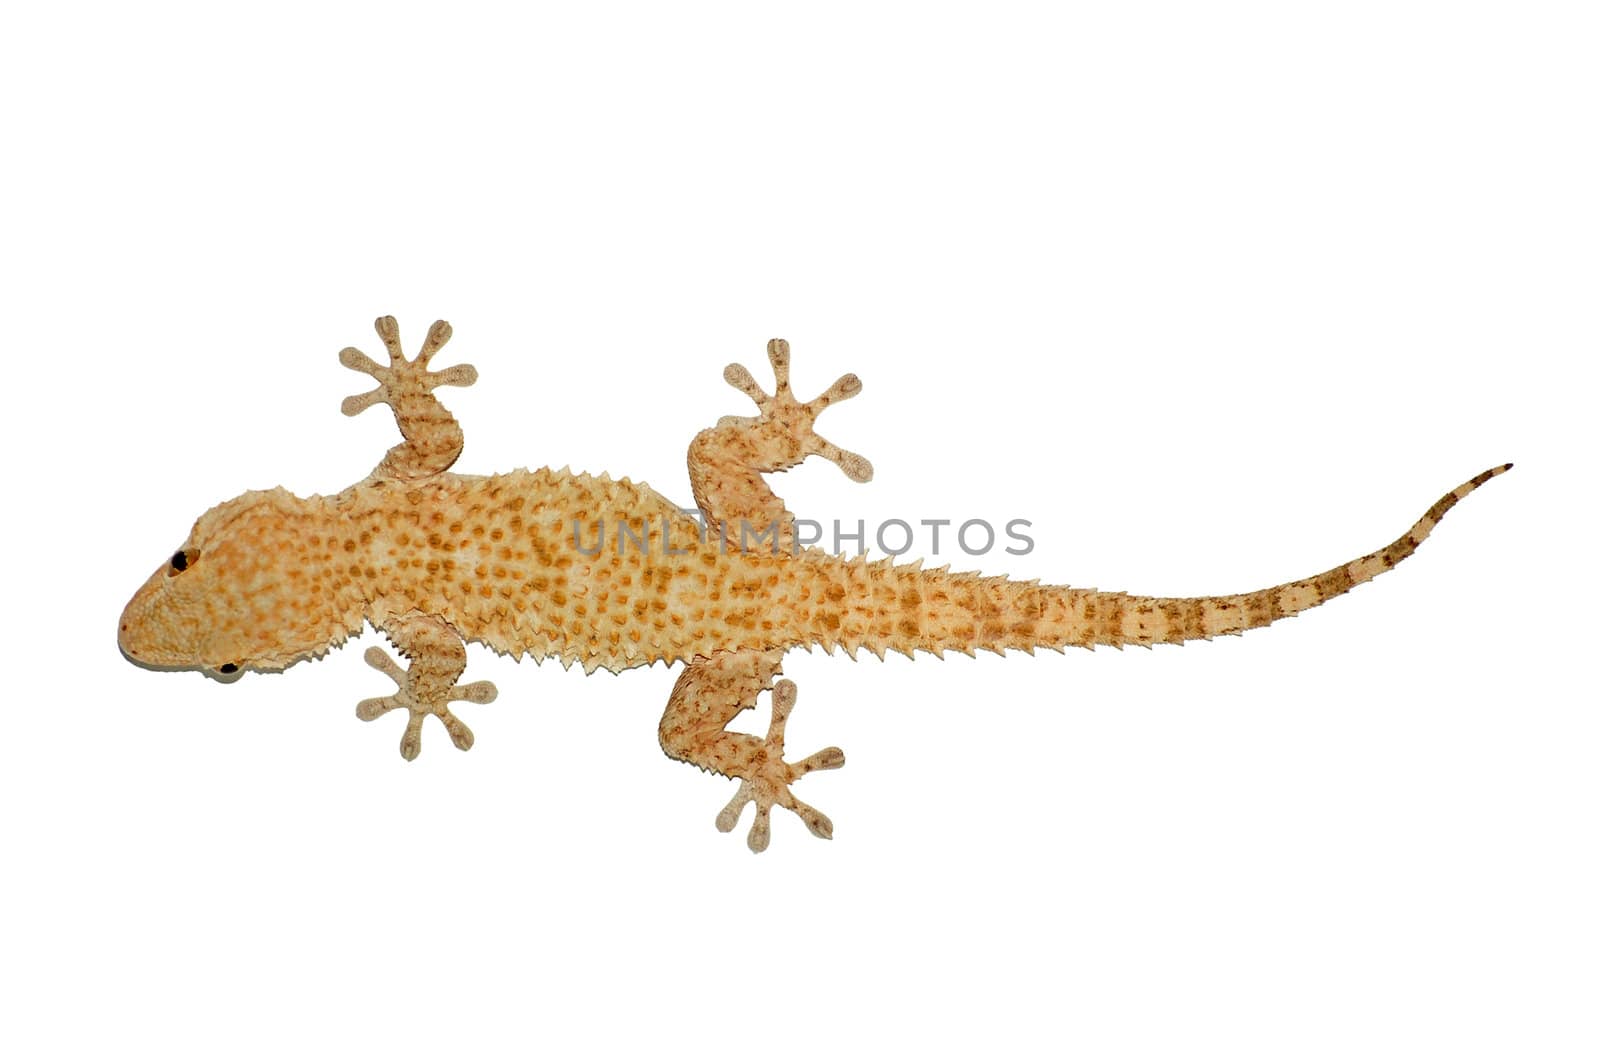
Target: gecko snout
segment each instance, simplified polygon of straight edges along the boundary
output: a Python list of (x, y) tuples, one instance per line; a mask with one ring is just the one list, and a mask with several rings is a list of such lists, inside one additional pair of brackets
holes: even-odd
[(148, 664), (140, 657), (138, 644), (133, 633), (134, 622), (130, 615), (133, 610), (134, 603), (130, 602), (119, 619), (118, 640), (118, 647), (123, 656), (133, 663), (143, 666)]
[[(161, 576), (158, 572), (129, 602), (120, 616), (118, 624), (118, 648), (127, 660), (143, 668), (158, 671), (181, 671), (199, 668), (211, 674), (222, 673), (221, 662), (209, 664), (196, 659), (192, 648), (197, 641), (187, 627), (172, 625), (161, 609)], [(237, 675), (220, 675), (219, 679), (235, 679)]]

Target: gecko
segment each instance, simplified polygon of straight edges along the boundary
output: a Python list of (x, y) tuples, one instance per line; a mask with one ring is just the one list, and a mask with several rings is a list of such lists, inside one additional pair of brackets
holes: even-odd
[[(498, 693), (489, 681), (462, 683), (469, 641), (503, 654), (614, 672), (650, 664), (682, 665), (657, 730), (667, 756), (737, 781), (735, 797), (714, 819), (718, 830), (732, 832), (747, 805), (756, 806), (746, 844), (756, 853), (768, 848), (772, 808), (790, 809), (817, 838), (832, 838), (833, 821), (791, 792), (807, 774), (844, 766), (837, 746), (787, 762), (784, 730), (798, 699), (795, 682), (780, 677), (783, 655), (795, 648), (902, 654), (1170, 645), (1242, 632), (1303, 612), (1376, 577), (1409, 556), (1457, 501), (1512, 466), (1490, 468), (1445, 495), (1389, 546), (1310, 577), (1245, 594), (1177, 598), (1141, 596), (829, 553), (797, 536), (796, 519), (764, 478), (819, 455), (859, 483), (872, 479), (872, 463), (816, 434), (815, 421), (827, 408), (862, 392), (860, 378), (846, 373), (818, 397), (802, 403), (790, 389), (790, 345), (775, 338), (766, 347), (775, 385), (769, 394), (740, 363), (726, 366), (723, 379), (756, 403), (756, 416), (730, 416), (692, 437), (686, 461), (697, 511), (687, 511), (641, 482), (542, 468), (481, 477), (451, 473), (464, 444), (462, 428), (434, 391), (477, 381), (471, 364), (434, 371), (430, 362), (453, 335), (448, 322), (435, 321), (415, 357), (405, 357), (396, 320), (386, 315), (374, 323), (389, 360), (382, 366), (353, 346), (339, 352), (342, 365), (375, 378), (376, 388), (343, 400), (342, 412), (353, 417), (379, 402), (391, 408), (401, 437), (367, 477), (335, 495), (299, 497), (281, 487), (246, 492), (203, 513), (177, 548), (135, 593), (119, 618), (118, 648), (134, 664), (157, 670), (194, 670), (224, 682), (322, 657), (371, 625), (388, 637), (407, 664), (372, 646), (363, 659), (396, 685), (395, 693), (360, 701), (355, 714), (365, 722), (406, 710), (400, 752), (408, 761), (419, 755), (424, 721), (433, 716), (461, 751), (473, 746), (473, 732), (450, 708), (454, 703), (488, 704)], [(765, 737), (729, 730), (731, 722), (769, 690), (771, 715)]]

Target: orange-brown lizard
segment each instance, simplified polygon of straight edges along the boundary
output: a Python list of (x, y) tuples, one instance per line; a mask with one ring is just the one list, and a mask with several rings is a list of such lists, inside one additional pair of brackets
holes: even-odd
[[(339, 646), (369, 621), (388, 635), (410, 665), (403, 669), (378, 647), (365, 660), (397, 683), (397, 693), (359, 703), (356, 715), (368, 721), (400, 707), (410, 715), (399, 747), (407, 760), (418, 755), (423, 720), (437, 716), (459, 749), (471, 747), (473, 734), (449, 709), (450, 702), (489, 703), (497, 692), (487, 681), (460, 685), (469, 640), (506, 653), (614, 671), (659, 662), (684, 664), (658, 728), (667, 755), (741, 781), (734, 799), (715, 819), (719, 830), (731, 831), (746, 803), (757, 805), (748, 843), (757, 852), (767, 847), (771, 806), (790, 808), (818, 837), (832, 837), (830, 819), (792, 795), (789, 785), (810, 772), (843, 766), (843, 752), (830, 747), (795, 763), (784, 761), (784, 729), (797, 697), (793, 681), (777, 679), (785, 651), (804, 646), (905, 653), (1185, 642), (1259, 627), (1317, 605), (1395, 566), (1410, 554), (1455, 503), (1510, 464), (1489, 469), (1441, 498), (1395, 543), (1321, 574), (1248, 594), (1190, 598), (1142, 597), (841, 557), (797, 542), (794, 517), (762, 478), (819, 454), (862, 483), (873, 476), (869, 462), (815, 435), (813, 422), (826, 407), (860, 393), (859, 378), (847, 374), (812, 402), (798, 402), (789, 386), (789, 347), (782, 339), (767, 344), (776, 385), (770, 396), (741, 365), (728, 366), (723, 377), (758, 404), (757, 417), (727, 417), (691, 441), (687, 467), (703, 524), (642, 483), (544, 469), (489, 476), (449, 474), (464, 444), (459, 424), (432, 393), (441, 385), (470, 385), (477, 372), (465, 364), (435, 373), (428, 363), (452, 335), (448, 323), (435, 322), (415, 359), (404, 358), (393, 317), (375, 323), (390, 360), (382, 367), (352, 347), (340, 353), (342, 364), (377, 378), (378, 388), (343, 401), (348, 416), (379, 402), (392, 406), (402, 437), (367, 478), (334, 496), (298, 497), (281, 488), (248, 492), (203, 514), (180, 547), (135, 594), (120, 618), (119, 644), (126, 657), (149, 668), (198, 670), (228, 680), (247, 670), (276, 671)], [(771, 689), (772, 725), (764, 738), (727, 730), (728, 723)]]

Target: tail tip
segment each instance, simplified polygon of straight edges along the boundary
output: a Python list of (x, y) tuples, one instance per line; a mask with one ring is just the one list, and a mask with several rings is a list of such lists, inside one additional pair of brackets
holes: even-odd
[(1454, 493), (1455, 498), (1459, 499), (1470, 493), (1497, 476), (1511, 469), (1513, 463), (1507, 462), (1484, 471), (1458, 487)]

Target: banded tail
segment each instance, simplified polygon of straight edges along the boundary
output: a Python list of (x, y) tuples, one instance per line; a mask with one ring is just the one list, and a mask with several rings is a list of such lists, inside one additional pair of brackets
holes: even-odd
[(819, 634), (819, 643), (873, 651), (928, 652), (989, 650), (1139, 645), (1178, 643), (1257, 628), (1315, 607), (1395, 567), (1412, 553), (1454, 505), (1484, 483), (1513, 467), (1508, 463), (1483, 472), (1439, 499), (1408, 531), (1386, 547), (1314, 576), (1242, 595), (1181, 598), (1149, 597), (1008, 580), (1004, 578), (857, 561), (846, 564), (846, 581), (854, 585), (840, 615)]

